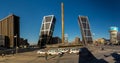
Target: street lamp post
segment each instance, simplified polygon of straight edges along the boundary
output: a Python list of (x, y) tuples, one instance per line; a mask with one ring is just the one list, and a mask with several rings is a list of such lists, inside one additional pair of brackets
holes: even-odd
[(16, 44), (15, 42), (16, 46), (16, 50), (15, 52), (17, 55), (17, 33), (16, 36), (13, 37), (16, 38)]

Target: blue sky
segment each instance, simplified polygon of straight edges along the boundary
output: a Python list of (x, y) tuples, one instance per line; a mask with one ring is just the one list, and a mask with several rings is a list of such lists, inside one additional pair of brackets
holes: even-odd
[(43, 16), (48, 15), (55, 15), (56, 19), (56, 23), (53, 36), (57, 36), (61, 37), (61, 2), (65, 3), (64, 4), (64, 11), (65, 17), (64, 15), (65, 21), (65, 33), (69, 35), (68, 36), (69, 41), (73, 41), (76, 36), (77, 38), (77, 36), (81, 38), (81, 34), (80, 29), (78, 23), (78, 15), (88, 16), (91, 27), (91, 29), (92, 33), (96, 33), (95, 34), (94, 38), (109, 38), (109, 33), (108, 31), (110, 26), (118, 26), (116, 27), (120, 28), (120, 1), (118, 0), (0, 0), (0, 19), (1, 19), (12, 13), (20, 17), (20, 33), (21, 37), (28, 39), (29, 42), (32, 43), (37, 43), (39, 36), (40, 27), (42, 22)]

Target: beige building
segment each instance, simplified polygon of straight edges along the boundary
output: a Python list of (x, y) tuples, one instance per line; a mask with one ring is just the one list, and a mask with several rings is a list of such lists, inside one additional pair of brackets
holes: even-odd
[(5, 45), (5, 36), (1, 35), (0, 36), (0, 47), (4, 47)]
[(82, 42), (81, 42), (79, 37), (75, 37), (74, 41), (70, 42), (73, 44), (82, 44)]
[(93, 44), (98, 45), (103, 44), (103, 46), (106, 42), (104, 38), (100, 38), (96, 39), (93, 43)]
[(112, 26), (114, 27), (110, 27), (109, 34), (110, 32), (110, 42), (113, 44), (117, 44), (118, 43), (117, 36), (118, 31), (118, 27)]
[[(5, 47), (15, 47), (16, 45), (17, 44), (18, 46), (19, 42), (20, 28), (19, 21), (19, 17), (12, 14), (0, 20), (0, 35), (6, 36), (5, 37)], [(16, 36), (16, 37), (15, 38), (15, 36)], [(17, 43), (16, 42), (17, 40)]]

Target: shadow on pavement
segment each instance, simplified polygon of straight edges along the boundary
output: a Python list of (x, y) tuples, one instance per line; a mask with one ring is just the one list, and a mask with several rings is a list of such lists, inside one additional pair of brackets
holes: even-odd
[(111, 54), (115, 61), (115, 63), (120, 63), (120, 55), (115, 52)]
[(41, 57), (46, 57), (44, 56), (36, 56), (40, 58)]
[(81, 48), (80, 47), (79, 56), (79, 63), (109, 63), (103, 59), (98, 59), (85, 47)]
[(52, 57), (48, 56), (51, 57), (47, 59), (49, 60), (56, 57), (58, 56), (56, 55), (54, 56), (50, 56)]

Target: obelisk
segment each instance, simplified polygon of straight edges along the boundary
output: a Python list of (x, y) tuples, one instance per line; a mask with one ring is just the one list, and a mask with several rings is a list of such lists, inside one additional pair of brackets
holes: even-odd
[(64, 5), (62, 1), (61, 6), (61, 15), (62, 19), (61, 17), (62, 23), (62, 42), (64, 45)]

